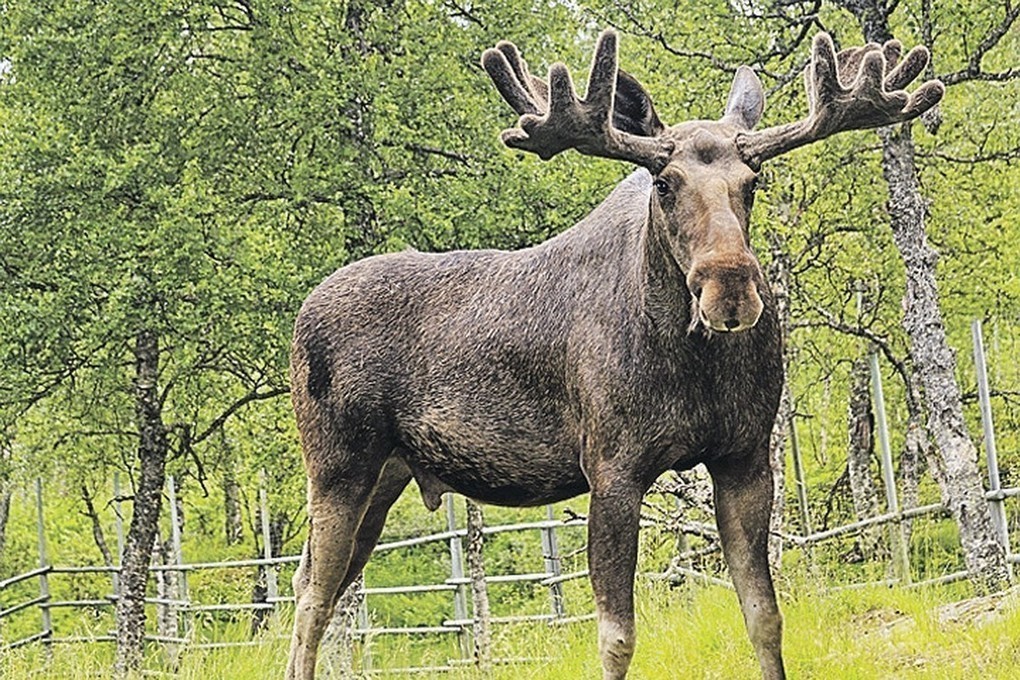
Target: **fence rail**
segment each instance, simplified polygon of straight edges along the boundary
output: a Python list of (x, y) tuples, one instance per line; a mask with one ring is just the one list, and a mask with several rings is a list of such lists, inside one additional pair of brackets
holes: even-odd
[[(462, 656), (440, 666), (395, 669), (372, 668), (368, 646), (362, 648), (365, 673), (388, 674), (449, 670), (471, 661), (474, 651), (469, 642), (476, 622), (469, 594), (476, 582), (464, 572), (464, 541), (470, 529), (457, 525), (452, 496), (446, 496), (447, 529), (431, 535), (381, 542), (374, 551), (382, 553), (435, 544), (447, 544), (450, 557), (450, 576), (440, 583), (361, 587), (361, 612), (350, 632), (362, 641), (380, 635), (458, 635)], [(179, 530), (172, 531), (173, 551), (166, 564), (152, 564), (151, 572), (178, 576), (178, 591), (172, 596), (146, 597), (145, 602), (181, 618), (176, 634), (146, 634), (147, 642), (210, 649), (260, 644), (259, 640), (232, 642), (198, 640), (191, 619), (196, 614), (222, 612), (273, 612), (294, 602), (293, 595), (279, 592), (277, 581), (280, 568), (300, 562), (301, 555), (272, 556), (267, 551), (259, 558), (187, 564), (183, 559)], [(0, 640), (0, 650), (9, 650), (34, 643), (57, 644), (115, 642), (114, 634), (56, 635), (50, 611), (62, 608), (109, 607), (118, 601), (118, 565), (50, 565), (47, 555), (41, 480), (36, 483), (39, 567), (0, 581), (0, 596), (10, 593), (15, 585), (37, 579), (39, 594), (19, 602), (0, 604), (0, 626), (12, 617), (39, 610), (40, 631), (12, 640)], [(919, 517), (945, 518), (950, 512), (941, 502), (909, 508), (899, 508), (885, 422), (881, 375), (872, 359), (872, 385), (880, 450), (881, 479), (885, 486), (887, 512), (826, 530), (812, 530), (796, 432), (791, 438), (803, 533), (782, 533), (784, 541), (803, 549), (879, 526), (890, 525), (895, 529), (887, 535), (895, 577), (869, 583), (834, 586), (839, 589), (901, 583), (912, 587), (949, 583), (967, 578), (965, 570), (912, 583), (907, 545), (898, 545), (904, 523)], [(562, 585), (588, 576), (586, 569), (563, 572), (559, 543), (559, 532), (586, 526), (583, 518), (555, 520), (550, 506), (544, 520), (480, 527), (484, 537), (516, 532), (540, 533), (543, 570), (508, 574), (486, 574), (481, 577), (482, 586), (529, 583), (548, 592), (548, 613), (490, 616), (487, 623), (502, 625), (539, 622), (549, 625), (563, 625), (592, 619), (590, 598), (585, 599), (583, 611), (569, 611)], [(991, 506), (997, 537), (1005, 550), (1008, 565), (1020, 564), (1020, 555), (1012, 552), (1005, 502), (1020, 496), (1020, 487), (1003, 487), (1001, 483), (979, 322), (974, 322), (973, 333), (989, 487), (984, 496)], [(368, 598), (424, 593), (450, 593), (453, 597), (453, 616), (430, 625), (372, 627), (367, 611)], [(264, 569), (267, 590), (264, 601), (202, 603), (191, 600), (186, 575), (198, 571)], [(692, 580), (733, 588), (727, 580), (694, 568), (695, 563), (720, 549), (716, 543), (681, 551), (665, 571), (642, 574), (650, 580)], [(50, 580), (83, 574), (109, 575), (112, 591), (78, 599), (52, 600)], [(717, 536), (714, 525), (685, 521), (674, 526), (675, 531), (701, 538)], [(259, 492), (263, 545), (270, 546), (266, 492), (264, 484)], [(172, 512), (176, 513), (174, 481), (170, 478), (167, 489)], [(124, 535), (118, 511), (118, 537)], [(490, 659), (491, 664), (508, 660)]]

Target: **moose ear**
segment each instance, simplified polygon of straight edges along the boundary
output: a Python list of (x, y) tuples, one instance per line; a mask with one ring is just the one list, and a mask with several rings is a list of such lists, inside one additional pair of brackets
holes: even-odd
[(752, 69), (743, 65), (737, 68), (722, 121), (748, 130), (753, 129), (760, 119), (764, 108), (764, 94), (761, 82)]
[(653, 137), (657, 136), (664, 128), (654, 109), (651, 98), (640, 84), (634, 77), (622, 70), (618, 70), (613, 110), (613, 126), (619, 130), (640, 136)]

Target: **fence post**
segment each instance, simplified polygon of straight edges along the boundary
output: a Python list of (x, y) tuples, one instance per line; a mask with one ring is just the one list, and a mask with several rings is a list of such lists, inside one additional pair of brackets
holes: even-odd
[(476, 664), (483, 672), (491, 669), (491, 638), (489, 601), (485, 575), (483, 549), (484, 545), (483, 530), (484, 520), (481, 508), (469, 498), (465, 498), (466, 503), (467, 553), (467, 560), (472, 587), (474, 656)]
[[(870, 362), (877, 431), (880, 445), (880, 462), (888, 509), (890, 513), (900, 514), (900, 511), (895, 481), (881, 376), (877, 353), (871, 353)], [(905, 583), (909, 584), (911, 580), (908, 548), (906, 544), (902, 515), (895, 520), (895, 527), (890, 527), (890, 539), (894, 573)]]
[[(40, 569), (46, 569), (49, 565), (44, 526), (44, 519), (42, 489), (42, 479), (37, 477), (35, 481), (39, 564)], [(43, 572), (39, 577), (40, 596), (42, 600), (39, 605), (41, 614), (43, 639), (47, 647), (47, 651), (51, 650), (50, 641), (52, 637), (52, 623), (49, 605), (50, 593), (47, 574)]]
[[(799, 513), (805, 538), (812, 533), (812, 528), (807, 493), (806, 479), (796, 426), (796, 420), (791, 417), (789, 423), (789, 434), (794, 465), (795, 481), (797, 493)], [(806, 550), (809, 561), (811, 561), (811, 550), (808, 546)]]
[(178, 608), (184, 619), (183, 623), (184, 637), (189, 637), (191, 630), (189, 615), (190, 603), (186, 571), (179, 568), (183, 565), (182, 544), (179, 511), (177, 504), (176, 486), (174, 476), (167, 476), (167, 487), (171, 521), (171, 538), (173, 549), (173, 562), (179, 569), (173, 573), (177, 574), (175, 598), (186, 603), (181, 605), (170, 605)]
[(991, 516), (997, 537), (1005, 552), (1010, 579), (1013, 577), (1012, 565), (1009, 559), (1011, 552), (1008, 529), (1002, 493), (990, 399), (990, 393), (983, 339), (981, 320), (975, 319), (972, 324), (973, 349), (977, 378), (981, 418), (983, 428), (990, 492)]
[[(543, 557), (545, 572), (550, 577), (559, 577), (562, 572), (557, 540), (555, 532), (555, 527), (550, 525), (541, 530)], [(551, 602), (551, 613), (555, 619), (562, 618), (565, 613), (564, 609), (562, 584), (557, 581), (549, 586), (549, 590)], [(552, 505), (546, 505), (546, 517), (548, 521), (552, 522), (554, 518)]]
[[(267, 561), (273, 559), (268, 498), (266, 488), (266, 473), (264, 467), (259, 474), (259, 499), (261, 522), (261, 529), (263, 537), (263, 556)], [(273, 609), (275, 613), (275, 605), (278, 595), (277, 572), (276, 567), (267, 562), (264, 568), (264, 573), (266, 577), (266, 585), (267, 601), (273, 604)]]
[[(462, 622), (468, 619), (466, 589), (464, 578), (463, 544), (460, 536), (453, 535), (450, 539), (451, 569), (451, 578), (457, 586), (454, 592), (454, 612), (456, 620)], [(452, 532), (457, 529), (455, 511), (452, 493), (446, 493), (445, 500), (448, 529)], [(471, 647), (465, 628), (462, 624), (458, 635), (462, 658), (467, 659), (471, 658)]]

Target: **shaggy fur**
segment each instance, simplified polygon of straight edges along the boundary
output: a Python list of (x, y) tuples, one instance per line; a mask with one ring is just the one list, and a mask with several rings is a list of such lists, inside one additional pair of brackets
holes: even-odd
[[(783, 381), (781, 336), (774, 303), (747, 235), (757, 166), (761, 160), (840, 129), (903, 119), (921, 113), (917, 98), (883, 88), (909, 83), (922, 60), (914, 56), (882, 79), (900, 48), (871, 46), (835, 55), (829, 38), (817, 39), (810, 74), (812, 116), (803, 122), (752, 133), (765, 104), (761, 84), (750, 68), (738, 68), (723, 118), (664, 127), (638, 81), (617, 70), (615, 34), (600, 37), (585, 100), (578, 99), (562, 64), (551, 67), (549, 84), (532, 77), (514, 45), (501, 43), (482, 60), (505, 99), (521, 114), (520, 127), (503, 133), (506, 144), (548, 157), (569, 147), (593, 155), (626, 159), (642, 166), (579, 224), (539, 246), (518, 251), (405, 252), (368, 258), (335, 272), (309, 295), (296, 320), (291, 365), (292, 394), (308, 475), (310, 535), (294, 584), (298, 601), (288, 679), (314, 677), (316, 649), (337, 597), (360, 573), (379, 537), (388, 509), (413, 477), (431, 510), (450, 489), (483, 502), (518, 506), (550, 503), (590, 491), (589, 566), (598, 615), (600, 653), (606, 680), (624, 678), (635, 646), (633, 587), (641, 498), (660, 473), (704, 463), (712, 474), (720, 540), (764, 678), (782, 678), (781, 620), (766, 559), (772, 496), (768, 443)], [(927, 104), (937, 88), (928, 84), (918, 90)]]

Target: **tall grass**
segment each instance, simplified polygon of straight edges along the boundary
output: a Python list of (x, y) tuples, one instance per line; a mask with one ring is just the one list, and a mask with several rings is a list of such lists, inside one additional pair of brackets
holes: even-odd
[[(907, 590), (875, 588), (820, 594), (787, 595), (784, 599), (786, 661), (790, 677), (826, 680), (1016, 678), (1020, 667), (1020, 606), (1015, 590), (1012, 602), (995, 613), (991, 605), (958, 620), (942, 620), (939, 607), (960, 597), (960, 587), (928, 590)], [(639, 647), (629, 675), (634, 680), (662, 680), (677, 678), (734, 680), (757, 677), (757, 668), (733, 592), (715, 587), (671, 589), (645, 583), (638, 587)], [(502, 659), (529, 659), (498, 665), (486, 674), (470, 668), (413, 677), (458, 680), (571, 680), (600, 677), (593, 622), (554, 627), (511, 625), (494, 629), (494, 653)], [(256, 647), (182, 651), (175, 677), (190, 680), (281, 678), (286, 660), (288, 621), (276, 619)], [(17, 650), (0, 659), (0, 676), (7, 678), (55, 678), (77, 680), (109, 677), (112, 660), (111, 646), (57, 646), (50, 657), (39, 647)], [(422, 663), (441, 664), (457, 652), (452, 638), (434, 639), (427, 643), (380, 637), (369, 642), (375, 668), (398, 667)], [(148, 659), (149, 672), (170, 672), (163, 653), (153, 652)], [(245, 640), (245, 627), (240, 625), (225, 632), (227, 640)]]

